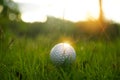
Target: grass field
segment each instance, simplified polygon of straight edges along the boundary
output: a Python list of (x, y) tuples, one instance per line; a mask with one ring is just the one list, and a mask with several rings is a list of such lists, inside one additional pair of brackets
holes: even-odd
[[(106, 40), (81, 40), (80, 38), (76, 38), (74, 39), (72, 35), (68, 37), (69, 36), (65, 35), (62, 36), (59, 31), (57, 34), (52, 33), (54, 34), (50, 35), (38, 35), (40, 36), (34, 39), (31, 39), (23, 36), (22, 38), (18, 37), (15, 36), (7, 32), (5, 34), (0, 37), (4, 37), (5, 38), (1, 38), (0, 47), (0, 80), (120, 80), (120, 39), (118, 38), (112, 41)], [(50, 51), (55, 44), (62, 42), (65, 42), (63, 41), (68, 41), (74, 48), (76, 52), (76, 59), (74, 63), (70, 65), (66, 65), (58, 66), (55, 65), (51, 62), (49, 57)]]

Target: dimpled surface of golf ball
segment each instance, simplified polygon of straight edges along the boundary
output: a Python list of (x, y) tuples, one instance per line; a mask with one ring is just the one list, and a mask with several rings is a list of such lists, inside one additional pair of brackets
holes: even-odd
[(55, 64), (60, 64), (69, 63), (73, 63), (71, 62), (75, 61), (76, 55), (74, 48), (70, 45), (66, 43), (58, 43), (60, 44), (56, 44), (52, 49), (50, 53), (50, 57), (51, 61)]

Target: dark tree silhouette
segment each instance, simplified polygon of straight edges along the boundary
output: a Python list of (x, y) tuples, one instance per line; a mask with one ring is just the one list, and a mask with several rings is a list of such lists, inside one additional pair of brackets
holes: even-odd
[(99, 21), (102, 23), (104, 19), (102, 6), (102, 0), (99, 0), (99, 11), (100, 9), (99, 14)]
[(18, 5), (14, 2), (11, 0), (0, 0), (0, 4), (3, 8), (2, 12), (0, 14), (0, 18), (9, 19), (9, 14), (12, 13), (14, 13), (17, 17), (20, 13), (18, 7)]

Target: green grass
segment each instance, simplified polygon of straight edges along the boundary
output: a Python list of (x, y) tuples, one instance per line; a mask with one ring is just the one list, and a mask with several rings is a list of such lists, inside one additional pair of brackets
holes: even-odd
[[(60, 20), (56, 19), (51, 20), (52, 18), (45, 23), (39, 23), (29, 24), (21, 22), (22, 23), (4, 21), (6, 22), (1, 22), (0, 33), (0, 80), (120, 80), (120, 37), (119, 39), (120, 32), (120, 28), (119, 24), (118, 26), (110, 24), (113, 28), (109, 27), (108, 32), (106, 31), (108, 37), (109, 35), (110, 39), (106, 39), (106, 36), (99, 34), (94, 34), (94, 35), (87, 33), (86, 32), (82, 30), (82, 28), (76, 26), (76, 24), (69, 22), (66, 21), (64, 22)], [(70, 65), (63, 65), (59, 66), (55, 65), (51, 62), (49, 54), (53, 46), (59, 43), (65, 41), (70, 42), (70, 43), (74, 48), (76, 52), (76, 58), (75, 62)], [(82, 22), (80, 25), (81, 26)], [(1, 30), (3, 29), (4, 31)]]
[(34, 39), (29, 39), (25, 37), (21, 38), (14, 37), (14, 38), (9, 37), (9, 34), (3, 41), (1, 38), (0, 62), (0, 80), (120, 80), (120, 39), (119, 39), (112, 41), (106, 41), (102, 40), (92, 41), (93, 40), (87, 41), (82, 41), (78, 39), (77, 41), (73, 41), (71, 45), (75, 48), (76, 54), (76, 59), (74, 63), (70, 65), (66, 65), (58, 66), (55, 65), (51, 62), (49, 57), (50, 51), (54, 45), (60, 42), (62, 42), (62, 40), (58, 38), (57, 39), (52, 36), (49, 35), (45, 36), (38, 36), (40, 37), (33, 40)]

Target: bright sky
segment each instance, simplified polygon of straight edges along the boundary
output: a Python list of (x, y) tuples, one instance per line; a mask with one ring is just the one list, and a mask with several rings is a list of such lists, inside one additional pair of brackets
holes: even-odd
[[(37, 21), (44, 22), (48, 19), (47, 18), (48, 15), (53, 16), (57, 18), (59, 18), (69, 20), (74, 22), (88, 20), (86, 19), (92, 18), (97, 19), (99, 15), (99, 0), (13, 0), (18, 3), (19, 3), (20, 10), (22, 14), (21, 19), (26, 22), (35, 22)], [(118, 10), (120, 7), (120, 0), (103, 0), (103, 6), (104, 14), (107, 19), (112, 20), (116, 22), (120, 22), (120, 10)]]

